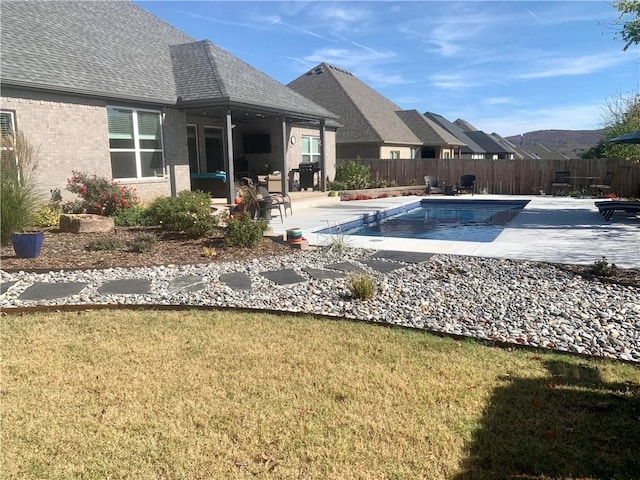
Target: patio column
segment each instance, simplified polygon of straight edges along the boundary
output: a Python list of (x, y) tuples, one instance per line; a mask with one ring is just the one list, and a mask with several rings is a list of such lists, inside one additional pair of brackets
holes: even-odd
[(224, 141), (225, 161), (224, 159), (227, 178), (227, 203), (232, 204), (235, 198), (234, 179), (235, 178), (233, 161), (234, 157), (233, 146), (233, 127), (231, 115), (231, 111), (228, 107), (225, 120), (225, 134), (223, 135)]
[(320, 122), (320, 169), (321, 177), (320, 188), (323, 192), (327, 191), (326, 174), (326, 168), (325, 145), (326, 145), (325, 138), (325, 121), (323, 118)]
[(288, 143), (289, 145), (288, 139), (287, 124), (286, 117), (282, 117), (282, 133), (281, 137), (282, 153), (281, 166), (282, 164), (281, 173), (281, 191), (284, 195), (288, 193), (288, 166), (287, 159)]

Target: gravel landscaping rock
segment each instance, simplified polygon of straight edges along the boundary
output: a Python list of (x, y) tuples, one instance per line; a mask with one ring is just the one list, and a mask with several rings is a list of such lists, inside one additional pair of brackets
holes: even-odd
[[(603, 283), (551, 264), (460, 256), (436, 255), (419, 263), (402, 262), (370, 250), (351, 249), (340, 253), (320, 249), (295, 254), (240, 261), (203, 264), (63, 271), (40, 273), (0, 271), (0, 278), (3, 285), (0, 306), (5, 311), (15, 307), (106, 304), (185, 305), (258, 309), (315, 314), (385, 323), (502, 342), (640, 362), (640, 287)], [(347, 281), (351, 271), (361, 271), (375, 279), (377, 291), (372, 300), (361, 301), (350, 298)], [(23, 295), (31, 286), (45, 284), (85, 284), (81, 290), (63, 298), (36, 298)], [(116, 281), (125, 286), (132, 278), (150, 287), (126, 293), (101, 294), (103, 286)], [(284, 272), (301, 282), (280, 284), (280, 276), (269, 272)], [(321, 271), (336, 273), (336, 264), (348, 271), (345, 276), (321, 275)], [(394, 268), (377, 269), (380, 261), (396, 262)], [(185, 281), (198, 288), (175, 288)], [(241, 288), (229, 280), (243, 278)]]

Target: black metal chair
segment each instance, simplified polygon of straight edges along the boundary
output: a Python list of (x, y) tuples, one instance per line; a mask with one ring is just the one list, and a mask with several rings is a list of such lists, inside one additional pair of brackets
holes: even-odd
[(565, 193), (569, 191), (570, 187), (570, 178), (571, 174), (570, 171), (557, 171), (555, 176), (555, 180), (552, 184), (552, 195), (556, 196), (560, 193)]
[(475, 184), (476, 176), (474, 175), (467, 174), (463, 175), (462, 174), (459, 184), (457, 188), (459, 194), (462, 191), (471, 192), (472, 196), (475, 192)]
[(610, 172), (606, 172), (605, 176), (602, 183), (590, 185), (590, 189), (596, 194), (600, 195), (604, 195), (605, 193), (610, 191), (611, 185), (613, 179), (614, 173), (609, 171)]

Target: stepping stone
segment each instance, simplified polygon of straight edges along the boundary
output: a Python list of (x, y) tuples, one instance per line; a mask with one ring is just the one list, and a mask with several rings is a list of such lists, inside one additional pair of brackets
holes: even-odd
[(329, 279), (342, 278), (346, 276), (344, 272), (333, 271), (320, 269), (309, 268), (305, 268), (304, 271), (308, 274), (314, 279), (322, 280)]
[(237, 290), (251, 290), (251, 280), (249, 276), (245, 273), (241, 272), (233, 272), (226, 274), (220, 275), (219, 280), (231, 288)]
[(414, 252), (392, 251), (388, 251), (384, 250), (380, 251), (373, 255), (373, 258), (382, 258), (388, 260), (397, 261), (407, 263), (421, 263), (426, 261), (434, 255), (432, 253)]
[(282, 269), (284, 270), (266, 271), (261, 273), (261, 275), (275, 283), (282, 285), (293, 284), (302, 282), (307, 280), (298, 274), (292, 269)]
[(36, 282), (25, 290), (18, 298), (21, 300), (49, 300), (67, 297), (80, 294), (80, 291), (88, 284), (80, 282), (56, 283)]
[(185, 275), (187, 276), (178, 277), (170, 281), (168, 287), (168, 293), (186, 292), (194, 292), (202, 290), (205, 288), (205, 282), (202, 277), (193, 275)]
[(2, 295), (8, 291), (11, 287), (17, 283), (17, 281), (10, 281), (8, 282), (4, 282), (0, 283), (0, 295)]
[(373, 259), (371, 260), (366, 260), (362, 262), (367, 265), (371, 268), (379, 272), (384, 273), (388, 273), (401, 268), (403, 268), (406, 266), (392, 261), (377, 260)]
[(365, 270), (358, 266), (348, 262), (339, 262), (341, 263), (327, 264), (326, 268), (337, 270), (350, 273), (366, 273)]
[(100, 294), (119, 294), (123, 295), (132, 294), (149, 294), (151, 286), (151, 281), (146, 279), (125, 279), (121, 280), (116, 280), (107, 282), (97, 289)]

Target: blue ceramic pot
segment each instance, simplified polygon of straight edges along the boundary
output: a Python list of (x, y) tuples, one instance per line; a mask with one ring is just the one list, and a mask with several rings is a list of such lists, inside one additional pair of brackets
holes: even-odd
[(39, 232), (34, 232), (12, 233), (11, 238), (14, 251), (17, 258), (34, 258), (39, 257), (44, 240), (44, 232), (38, 231)]

